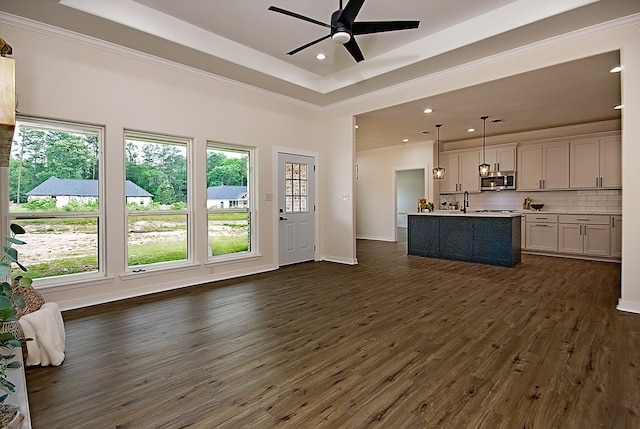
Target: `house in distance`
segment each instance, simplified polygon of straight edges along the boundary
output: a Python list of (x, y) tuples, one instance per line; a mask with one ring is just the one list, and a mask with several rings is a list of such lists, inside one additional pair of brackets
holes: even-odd
[[(57, 207), (62, 207), (74, 201), (85, 204), (98, 199), (98, 181), (89, 179), (62, 179), (52, 176), (31, 190), (27, 194), (29, 201), (36, 199), (55, 198)], [(145, 206), (152, 202), (153, 195), (129, 180), (126, 180), (126, 203), (136, 203), (142, 206)]]

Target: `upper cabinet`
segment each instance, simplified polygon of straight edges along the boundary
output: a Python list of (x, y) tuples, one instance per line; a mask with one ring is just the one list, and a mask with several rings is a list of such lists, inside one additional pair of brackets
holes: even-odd
[(15, 109), (16, 105), (15, 94), (15, 62), (12, 58), (0, 57), (0, 167), (7, 167), (9, 164), (9, 160), (15, 125)]
[(440, 193), (469, 192), (479, 192), (479, 172), (478, 167), (481, 161), (479, 150), (475, 149), (451, 153), (441, 153), (440, 161), (441, 166), (445, 168), (445, 177), (440, 182)]
[(540, 190), (545, 189), (550, 190), (569, 189), (569, 165), (570, 153), (569, 142), (556, 142), (554, 143), (545, 143), (531, 144), (520, 146), (518, 150), (518, 165), (517, 190)]
[(619, 136), (611, 136), (600, 138), (590, 138), (572, 141), (570, 144), (570, 184), (571, 188), (621, 188), (622, 184), (621, 165), (621, 140)]
[[(516, 144), (511, 145), (504, 145), (493, 147), (485, 147), (485, 154), (484, 158), (486, 163), (490, 165), (490, 171), (516, 171)], [(482, 149), (480, 152), (480, 159), (482, 162)]]

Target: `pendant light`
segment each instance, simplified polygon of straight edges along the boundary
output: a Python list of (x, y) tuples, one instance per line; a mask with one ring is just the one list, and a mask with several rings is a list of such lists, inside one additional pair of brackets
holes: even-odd
[(490, 169), (490, 165), (486, 163), (485, 158), (485, 150), (486, 128), (486, 120), (489, 116), (482, 116), (481, 118), (483, 121), (483, 134), (482, 147), (483, 163), (479, 165), (479, 176), (484, 177), (488, 176)]
[(437, 154), (438, 166), (432, 170), (433, 174), (433, 179), (440, 180), (440, 179), (444, 179), (445, 175), (445, 168), (441, 167), (440, 168), (439, 160), (439, 156), (440, 152), (439, 148), (440, 142), (440, 128), (443, 124), (436, 124), (437, 132)]

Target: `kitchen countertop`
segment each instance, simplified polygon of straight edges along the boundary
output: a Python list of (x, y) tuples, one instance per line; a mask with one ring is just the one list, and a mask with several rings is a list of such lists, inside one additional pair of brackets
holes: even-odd
[(594, 215), (617, 216), (623, 215), (621, 212), (582, 211), (541, 210), (541, 211), (530, 210), (508, 211), (510, 210), (500, 211), (496, 211), (468, 210), (466, 214), (458, 210), (436, 210), (432, 212), (421, 212), (423, 213), (414, 212), (404, 213), (410, 215), (444, 216), (456, 216), (479, 217), (514, 217), (529, 214), (545, 214), (568, 215)]
[(510, 217), (519, 217), (523, 214), (520, 212), (501, 211), (497, 212), (477, 211), (470, 210), (465, 213), (461, 211), (457, 210), (436, 210), (431, 212), (413, 213), (407, 213), (408, 215), (427, 216), (443, 216), (466, 217), (503, 217), (501, 218)]

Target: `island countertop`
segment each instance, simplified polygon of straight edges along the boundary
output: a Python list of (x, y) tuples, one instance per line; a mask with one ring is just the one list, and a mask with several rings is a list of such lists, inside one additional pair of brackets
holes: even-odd
[(498, 217), (503, 218), (518, 217), (522, 216), (522, 212), (506, 211), (477, 211), (469, 210), (465, 213), (459, 210), (436, 210), (431, 212), (423, 212), (407, 213), (407, 215), (412, 216), (444, 216), (451, 217), (449, 216), (460, 217)]

